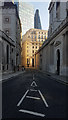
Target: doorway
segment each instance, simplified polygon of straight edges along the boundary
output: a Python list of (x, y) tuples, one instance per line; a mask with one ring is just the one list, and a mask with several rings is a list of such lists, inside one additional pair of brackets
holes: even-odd
[(32, 58), (32, 67), (34, 67), (34, 58)]
[(6, 56), (7, 66), (7, 70), (8, 70), (9, 58), (9, 45), (7, 45), (6, 50)]
[(27, 67), (29, 67), (30, 61), (29, 57), (28, 59), (27, 57)]
[(58, 48), (57, 53), (57, 74), (60, 75), (60, 50)]

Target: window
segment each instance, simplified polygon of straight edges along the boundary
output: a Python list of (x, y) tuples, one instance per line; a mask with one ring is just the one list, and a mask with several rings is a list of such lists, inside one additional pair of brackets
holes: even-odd
[(35, 38), (36, 40), (36, 35)]
[(5, 31), (6, 34), (9, 34), (9, 30), (7, 28)]
[(44, 36), (44, 39), (46, 39), (46, 36)]
[(36, 48), (37, 50), (37, 45)]
[(31, 47), (34, 48), (34, 46)]
[(35, 30), (34, 32), (33, 30), (33, 34), (36, 34)]
[(32, 50), (32, 53), (34, 53), (34, 50)]
[(9, 22), (9, 18), (5, 18), (5, 22), (9, 23), (7, 22)]
[(30, 38), (30, 36), (27, 37)]
[(28, 46), (27, 47), (28, 49)]
[(30, 33), (33, 34), (33, 33), (34, 32)]
[(51, 26), (51, 31), (50, 31), (52, 34), (52, 28)]
[(34, 45), (34, 43), (31, 44)]
[(8, 65), (9, 63), (9, 45), (7, 45), (6, 48), (6, 52), (7, 54), (6, 55), (6, 60)]
[(56, 11), (60, 5), (60, 2), (56, 2)]
[(27, 54), (29, 52), (27, 49)]
[(4, 64), (2, 67), (3, 71), (4, 69)]
[(40, 39), (40, 35), (39, 34), (38, 39)]
[(60, 11), (59, 13), (60, 9), (60, 2), (56, 2), (56, 18), (60, 19)]
[(12, 60), (12, 67), (13, 65), (13, 58)]
[(32, 38), (33, 40), (33, 35)]
[(67, 18), (68, 16), (68, 10), (67, 12)]
[(43, 39), (43, 36), (41, 36), (41, 39)]
[(13, 53), (13, 49), (12, 47), (12, 51)]
[(30, 60), (31, 59), (27, 58), (27, 65), (30, 64)]

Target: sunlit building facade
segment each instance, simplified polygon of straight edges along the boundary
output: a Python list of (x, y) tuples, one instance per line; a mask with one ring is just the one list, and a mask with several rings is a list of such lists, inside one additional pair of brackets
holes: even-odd
[(26, 32), (27, 31), (32, 28), (34, 28), (34, 9), (32, 5), (24, 2), (19, 2), (19, 15), (21, 20), (22, 26), (22, 34), (23, 36)]
[(29, 29), (23, 37), (22, 50), (23, 51), (22, 54), (22, 66), (29, 67), (35, 67), (35, 54), (42, 45), (45, 40), (47, 39), (48, 31), (46, 30), (34, 29), (30, 29), (30, 31)]

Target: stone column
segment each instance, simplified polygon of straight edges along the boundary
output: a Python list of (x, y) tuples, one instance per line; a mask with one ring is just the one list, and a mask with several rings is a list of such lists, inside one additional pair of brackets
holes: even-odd
[(63, 36), (63, 66), (68, 66), (68, 30)]
[(66, 43), (66, 50), (65, 48), (66, 56), (66, 60), (65, 58), (66, 62), (66, 66), (68, 67), (68, 32), (67, 30), (65, 39)]
[(63, 75), (68, 76), (68, 30), (63, 36)]

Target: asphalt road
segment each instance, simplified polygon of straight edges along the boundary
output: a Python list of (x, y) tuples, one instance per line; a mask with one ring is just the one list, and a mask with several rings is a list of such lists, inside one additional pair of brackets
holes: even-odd
[(39, 119), (46, 118), (66, 118), (67, 116), (67, 98), (68, 100), (67, 92), (68, 88), (67, 86), (63, 84), (58, 82), (51, 78), (51, 76), (47, 76), (44, 74), (35, 70), (26, 70), (26, 72), (22, 74), (15, 77), (9, 79), (3, 82), (2, 87), (2, 118), (4, 119), (8, 119), (9, 117), (9, 120), (14, 118), (22, 120), (30, 118), (29, 119), (33, 118), (31, 119), (37, 118), (35, 119), (41, 118)]

